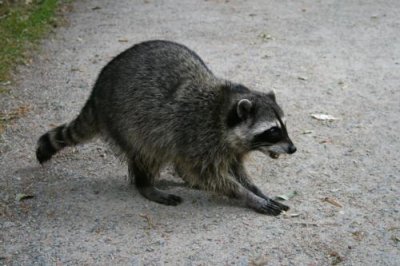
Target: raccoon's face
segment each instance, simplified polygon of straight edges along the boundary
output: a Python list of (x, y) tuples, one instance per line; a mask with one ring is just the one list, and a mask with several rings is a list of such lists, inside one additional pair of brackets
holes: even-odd
[(275, 100), (275, 96), (272, 92), (267, 94), (259, 93), (256, 95), (250, 95), (237, 101), (228, 118), (228, 126), (231, 125), (231, 135), (235, 141), (236, 147), (245, 147), (247, 151), (252, 151), (256, 150), (260, 151), (274, 159), (278, 158), (280, 154), (292, 154), (296, 151), (296, 147), (290, 139), (287, 132), (285, 120), (282, 110), (277, 104)]

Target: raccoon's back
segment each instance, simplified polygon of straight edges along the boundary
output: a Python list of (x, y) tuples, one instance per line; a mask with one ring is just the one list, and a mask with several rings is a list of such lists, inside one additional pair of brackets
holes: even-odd
[(106, 97), (108, 101), (114, 99), (119, 101), (122, 98), (129, 96), (133, 97), (150, 95), (167, 97), (173, 95), (175, 90), (184, 80), (201, 81), (209, 79), (214, 76), (199, 56), (185, 46), (175, 43), (167, 41), (150, 41), (137, 44), (122, 53), (115, 58), (102, 70), (95, 87), (95, 93), (97, 98)]
[(209, 104), (213, 104), (213, 91), (207, 91), (211, 86), (207, 86), (217, 80), (201, 59), (192, 51), (182, 45), (165, 41), (151, 41), (138, 44), (127, 50), (111, 61), (102, 71), (95, 85), (92, 95), (97, 111), (99, 123), (110, 134), (112, 139), (121, 141), (120, 145), (128, 145), (134, 141), (138, 145), (152, 145), (156, 148), (169, 147), (173, 149), (172, 145), (176, 145), (178, 138), (192, 133), (182, 132), (182, 124), (184, 120), (187, 125), (185, 130), (195, 130), (194, 125), (200, 126), (205, 123), (199, 123), (201, 108), (208, 109), (205, 97), (208, 98)]

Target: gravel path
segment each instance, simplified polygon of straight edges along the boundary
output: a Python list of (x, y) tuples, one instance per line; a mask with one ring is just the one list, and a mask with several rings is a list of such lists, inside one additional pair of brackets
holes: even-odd
[[(11, 265), (260, 265), (400, 265), (400, 166), (400, 118), (400, 2), (396, 0), (376, 1), (252, 0), (128, 1), (85, 0), (76, 2), (72, 11), (67, 17), (70, 26), (59, 29), (45, 41), (31, 64), (20, 68), (13, 89), (13, 97), (1, 95), (1, 110), (12, 110), (17, 107), (28, 108), (25, 116), (13, 122), (0, 138), (0, 264)], [(183, 43), (197, 52), (217, 75), (237, 81), (259, 90), (276, 89), (278, 100), (287, 114), (289, 132), (299, 151), (294, 156), (273, 160), (255, 152), (251, 157), (247, 166), (257, 184), (272, 196), (297, 191), (297, 195), (287, 202), (292, 208), (290, 212), (277, 218), (258, 214), (224, 198), (188, 188), (174, 178), (172, 171), (166, 170), (162, 176), (171, 181), (160, 184), (165, 188), (183, 197), (185, 201), (177, 207), (167, 207), (145, 200), (135, 189), (128, 186), (126, 165), (119, 162), (104, 144), (99, 141), (63, 151), (42, 168), (34, 159), (34, 149), (37, 138), (52, 126), (71, 120), (79, 111), (88, 96), (99, 71), (113, 56), (136, 43), (147, 39), (167, 39)], [(330, 122), (313, 119), (312, 113), (325, 113), (339, 118)], [(33, 195), (31, 199), (16, 201), (17, 193)]]

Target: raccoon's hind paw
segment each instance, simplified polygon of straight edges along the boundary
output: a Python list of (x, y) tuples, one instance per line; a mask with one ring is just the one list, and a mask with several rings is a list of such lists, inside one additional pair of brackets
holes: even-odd
[(160, 190), (153, 187), (147, 187), (143, 188), (139, 188), (140, 193), (146, 198), (150, 200), (158, 203), (172, 206), (176, 206), (182, 202), (182, 198), (173, 194), (170, 194)]
[(165, 202), (160, 202), (165, 204), (167, 205), (170, 205), (175, 206), (179, 204), (183, 201), (181, 197), (171, 194), (168, 194), (166, 200), (165, 198)]

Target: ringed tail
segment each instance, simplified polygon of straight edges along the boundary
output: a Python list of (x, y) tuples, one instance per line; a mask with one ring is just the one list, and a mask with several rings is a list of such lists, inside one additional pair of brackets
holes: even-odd
[(57, 127), (53, 129), (42, 135), (39, 139), (37, 143), (36, 157), (40, 164), (42, 164), (47, 161), (51, 159), (52, 156), (62, 149), (68, 146), (74, 146), (85, 142), (89, 140), (95, 136), (98, 132), (97, 125), (91, 101), (88, 101), (78, 116), (74, 120), (69, 123), (64, 124)]

